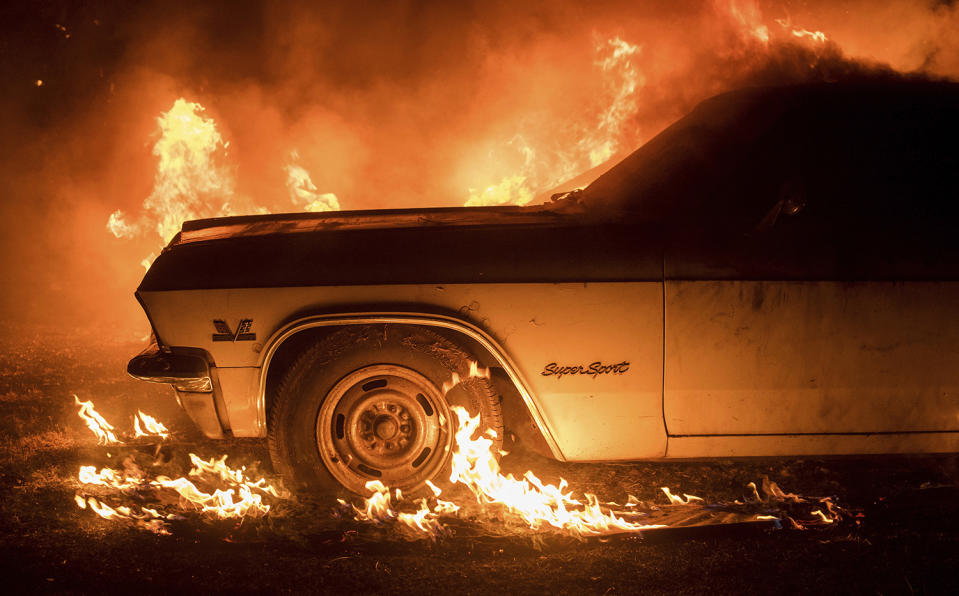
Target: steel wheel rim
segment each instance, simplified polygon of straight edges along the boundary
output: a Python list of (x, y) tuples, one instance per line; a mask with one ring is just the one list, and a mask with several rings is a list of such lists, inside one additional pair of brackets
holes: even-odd
[(418, 487), (438, 473), (447, 459), (452, 444), (451, 418), (448, 406), (441, 392), (428, 378), (411, 369), (393, 364), (375, 364), (354, 371), (335, 384), (327, 394), (318, 412), (316, 423), (316, 443), (321, 459), (335, 479), (348, 489), (359, 494), (367, 494), (366, 483), (376, 480), (391, 488), (410, 490)]

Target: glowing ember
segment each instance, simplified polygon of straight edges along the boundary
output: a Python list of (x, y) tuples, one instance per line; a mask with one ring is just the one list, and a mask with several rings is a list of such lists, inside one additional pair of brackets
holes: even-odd
[(94, 408), (92, 401), (81, 402), (78, 397), (73, 395), (76, 405), (80, 406), (79, 415), (84, 421), (89, 429), (96, 435), (99, 444), (103, 445), (116, 444), (122, 443), (117, 438), (113, 431), (114, 427), (107, 422)]

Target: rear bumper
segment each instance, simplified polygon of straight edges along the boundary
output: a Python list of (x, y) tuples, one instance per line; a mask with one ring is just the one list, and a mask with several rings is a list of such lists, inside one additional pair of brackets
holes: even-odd
[(150, 382), (172, 384), (177, 391), (197, 393), (211, 393), (213, 388), (209, 363), (205, 358), (199, 355), (174, 352), (160, 349), (157, 343), (153, 343), (142, 352), (130, 360), (127, 367), (128, 374), (137, 379)]
[(128, 374), (139, 380), (172, 385), (176, 392), (178, 402), (205, 436), (211, 438), (224, 438), (223, 425), (218, 414), (214, 386), (214, 373), (208, 359), (201, 350), (185, 349), (161, 349), (155, 341), (142, 352), (130, 360), (127, 367)]

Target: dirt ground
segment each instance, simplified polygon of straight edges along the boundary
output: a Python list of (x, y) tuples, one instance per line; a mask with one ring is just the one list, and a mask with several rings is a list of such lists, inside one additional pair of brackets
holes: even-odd
[[(241, 521), (216, 520), (196, 511), (182, 511), (183, 518), (169, 522), (170, 535), (157, 535), (129, 523), (103, 520), (75, 505), (78, 491), (117, 504), (177, 507), (176, 500), (156, 503), (143, 496), (82, 487), (77, 480), (79, 465), (118, 466), (124, 460), (168, 472), (189, 470), (188, 452), (207, 458), (229, 453), (228, 463), (247, 466), (248, 473), (275, 481), (264, 444), (257, 441), (204, 441), (178, 407), (169, 388), (132, 381), (124, 374), (125, 361), (143, 347), (142, 341), (105, 340), (90, 332), (0, 328), (0, 562), (7, 593), (168, 592), (173, 589), (196, 591), (384, 593), (854, 593), (875, 594), (958, 593), (959, 584), (959, 459), (955, 456), (918, 456), (617, 464), (562, 464), (531, 455), (506, 455), (502, 466), (516, 474), (530, 468), (546, 482), (566, 478), (574, 489), (621, 502), (631, 493), (657, 516), (669, 510), (661, 486), (703, 497), (709, 505), (749, 499), (747, 484), (768, 477), (788, 493), (829, 498), (842, 508), (841, 518), (833, 524), (804, 524), (809, 510), (781, 510), (782, 530), (770, 524), (723, 526), (582, 539), (547, 531), (532, 532), (497, 512), (474, 507), (447, 523), (447, 534), (434, 540), (412, 536), (393, 525), (360, 523), (333, 500), (276, 499), (268, 516)], [(99, 446), (78, 417), (73, 395), (89, 401), (124, 434), (130, 431), (132, 417), (139, 408), (167, 424), (175, 436), (160, 447), (148, 442), (112, 448)], [(784, 515), (791, 514), (807, 529), (796, 529)]]

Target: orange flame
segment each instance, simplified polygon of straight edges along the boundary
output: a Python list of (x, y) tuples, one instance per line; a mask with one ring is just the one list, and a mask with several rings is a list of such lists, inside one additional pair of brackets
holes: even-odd
[(125, 506), (112, 507), (93, 497), (84, 497), (78, 494), (73, 498), (80, 509), (88, 508), (101, 518), (109, 520), (124, 520), (131, 521), (136, 525), (157, 534), (166, 535), (170, 534), (166, 524), (167, 520), (179, 519), (181, 517), (174, 515), (164, 515), (153, 509), (142, 507), (139, 514)]
[(270, 510), (270, 505), (263, 502), (262, 492), (278, 498), (281, 494), (273, 486), (267, 485), (264, 477), (254, 482), (245, 478), (245, 467), (236, 470), (225, 463), (226, 455), (217, 460), (213, 457), (207, 462), (191, 452), (190, 457), (193, 467), (188, 475), (196, 477), (213, 476), (230, 485), (227, 490), (217, 489), (212, 493), (203, 492), (191, 481), (183, 477), (175, 479), (159, 475), (151, 484), (160, 487), (173, 489), (186, 501), (198, 507), (205, 513), (212, 513), (221, 519), (265, 516)]
[(536, 146), (551, 147), (549, 151), (537, 150), (522, 133), (515, 135), (504, 145), (523, 161), (513, 173), (502, 177), (499, 182), (478, 188), (469, 188), (466, 206), (525, 205), (532, 201), (536, 195), (571, 179), (589, 169), (607, 162), (620, 153), (624, 128), (637, 111), (637, 93), (645, 83), (645, 79), (635, 66), (635, 58), (642, 49), (618, 37), (614, 37), (597, 44), (595, 65), (604, 80), (604, 94), (600, 109), (590, 114), (585, 125), (580, 125), (570, 132), (571, 141), (561, 150), (551, 149), (556, 145), (555, 138), (537, 139)]
[[(204, 116), (205, 108), (201, 105), (181, 98), (176, 100), (171, 108), (157, 119), (159, 137), (153, 147), (153, 153), (158, 159), (152, 193), (143, 201), (143, 214), (138, 221), (131, 223), (120, 209), (115, 211), (108, 217), (107, 228), (116, 238), (132, 238), (153, 228), (164, 245), (180, 230), (183, 221), (197, 218), (233, 215), (234, 211), (229, 202), (233, 195), (234, 182), (232, 172), (226, 167), (218, 163), (219, 154), (226, 150), (228, 143), (224, 142), (213, 119)], [(144, 262), (147, 269), (155, 256), (150, 255)]]
[(169, 430), (161, 423), (153, 417), (138, 410), (137, 415), (134, 419), (135, 438), (157, 436), (165, 440), (169, 435)]
[(80, 408), (78, 415), (83, 419), (87, 426), (96, 436), (98, 440), (98, 444), (105, 445), (122, 443), (117, 437), (113, 431), (114, 427), (105, 420), (94, 408), (92, 401), (82, 402), (75, 394), (74, 397), (75, 402)]
[(286, 166), (287, 178), (286, 184), (291, 202), (296, 206), (300, 207), (309, 212), (323, 212), (340, 210), (339, 201), (334, 193), (320, 193), (312, 180), (308, 171), (295, 163), (300, 158), (298, 153), (295, 149), (291, 154), (291, 162)]
[[(399, 512), (393, 508), (393, 498), (391, 494), (391, 490), (378, 480), (374, 480), (366, 483), (365, 487), (372, 492), (371, 496), (365, 499), (362, 507), (351, 506), (356, 520), (380, 524), (395, 521), (411, 529), (428, 535), (433, 538), (443, 534), (445, 529), (438, 519), (439, 515), (451, 513), (459, 508), (446, 501), (439, 501), (436, 510), (431, 510), (425, 498), (417, 501), (419, 508), (415, 513)], [(397, 503), (402, 501), (402, 492), (397, 488), (395, 495)], [(344, 506), (349, 505), (345, 500), (338, 499), (339, 503)], [(430, 483), (436, 495), (439, 489)], [(456, 508), (451, 510), (450, 505)]]
[(504, 476), (500, 471), (499, 464), (492, 451), (494, 433), (490, 430), (474, 439), (480, 422), (480, 416), (471, 417), (465, 409), (455, 405), (453, 409), (459, 423), (451, 466), (451, 482), (464, 484), (471, 490), (479, 503), (484, 505), (499, 504), (520, 517), (534, 530), (549, 526), (567, 531), (574, 535), (581, 536), (640, 531), (662, 526), (629, 522), (610, 511), (604, 511), (595, 495), (585, 493), (586, 503), (572, 498), (572, 491), (566, 492), (567, 482), (561, 479), (559, 485), (545, 484), (530, 471), (526, 472), (522, 480), (515, 479), (511, 474)]
[(672, 505), (688, 505), (695, 501), (701, 502), (705, 501), (700, 497), (684, 493), (682, 497), (673, 494), (668, 487), (661, 487), (661, 489), (665, 494)]
[(117, 489), (123, 491), (137, 488), (143, 485), (144, 481), (141, 477), (128, 474), (122, 474), (115, 469), (107, 468), (103, 468), (98, 472), (95, 466), (81, 466), (78, 476), (79, 481), (83, 484), (89, 484), (107, 487)]
[[(81, 466), (77, 477), (81, 484), (106, 487), (122, 491), (139, 490), (147, 487), (172, 489), (179, 494), (182, 503), (197, 507), (204, 513), (211, 513), (221, 519), (263, 516), (270, 511), (270, 505), (263, 502), (263, 495), (285, 499), (286, 493), (267, 483), (266, 479), (250, 480), (246, 474), (246, 467), (233, 468), (226, 464), (227, 456), (205, 460), (190, 452), (192, 467), (189, 476), (205, 480), (218, 480), (228, 485), (228, 489), (216, 489), (211, 493), (205, 492), (184, 476), (174, 479), (159, 475), (155, 480), (146, 481), (134, 463), (125, 473), (108, 467), (98, 471), (95, 466)], [(134, 513), (127, 507), (113, 508), (92, 497), (86, 498), (76, 494), (75, 501), (81, 509), (89, 508), (105, 519), (129, 519), (154, 532), (163, 527), (163, 519), (173, 519), (145, 508), (139, 513)], [(80, 415), (98, 438), (99, 444), (122, 444), (113, 432), (113, 427), (93, 409), (93, 402), (82, 402), (74, 395), (76, 403), (81, 406)], [(153, 417), (138, 410), (134, 423), (136, 437), (157, 436), (166, 439), (170, 431)]]
[(784, 30), (789, 30), (793, 37), (800, 38), (800, 39), (807, 38), (818, 43), (825, 43), (828, 38), (822, 31), (811, 31), (804, 28), (794, 28), (791, 22), (788, 18), (783, 19), (775, 19), (776, 23), (780, 25)]

